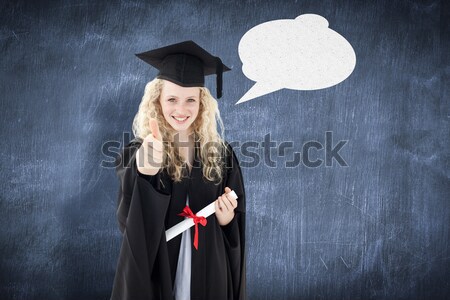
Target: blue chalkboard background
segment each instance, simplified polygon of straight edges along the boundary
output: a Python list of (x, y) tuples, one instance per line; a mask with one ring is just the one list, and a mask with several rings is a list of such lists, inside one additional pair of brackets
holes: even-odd
[[(449, 40), (448, 9), (439, 1), (268, 1), (2, 1), (0, 5), (1, 192), (0, 197), (0, 299), (108, 299), (111, 290), (121, 239), (115, 215), (118, 182), (113, 169), (102, 167), (102, 161), (109, 159), (101, 152), (104, 143), (130, 139), (131, 125), (146, 84), (157, 73), (135, 57), (135, 53), (190, 39), (222, 58), (233, 70), (224, 74), (224, 96), (219, 102), (228, 141), (258, 143), (251, 150), (262, 158), (256, 166), (242, 168), (247, 192), (247, 275), (249, 299), (429, 299), (450, 298), (450, 177)], [(357, 60), (354, 72), (348, 79), (333, 87), (316, 91), (281, 90), (239, 105), (233, 105), (254, 83), (243, 75), (237, 49), (240, 39), (250, 28), (270, 20), (295, 18), (304, 13), (319, 14), (328, 20), (331, 28), (345, 37), (354, 48)], [(347, 141), (339, 153), (349, 166), (343, 167), (334, 160), (332, 166), (307, 167), (302, 164), (289, 168), (285, 164), (311, 140), (325, 145), (326, 132), (332, 132), (333, 146), (340, 141)], [(295, 144), (280, 157), (277, 146), (266, 152), (262, 144), (267, 133), (276, 145), (288, 140)], [(311, 159), (325, 159), (325, 149), (313, 150)], [(240, 149), (235, 148), (242, 162), (251, 161)], [(214, 77), (206, 82), (214, 93)], [(270, 158), (276, 165), (264, 163)]]

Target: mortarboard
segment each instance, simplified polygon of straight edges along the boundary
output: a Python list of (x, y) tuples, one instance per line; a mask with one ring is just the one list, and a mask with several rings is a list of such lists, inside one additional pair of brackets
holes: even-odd
[(232, 69), (223, 64), (220, 58), (212, 55), (194, 42), (192, 40), (170, 45), (160, 48), (137, 54), (135, 55), (159, 70), (157, 78), (168, 80), (181, 86), (188, 87), (204, 86), (204, 77), (212, 74), (216, 74), (217, 94), (217, 98), (221, 98), (222, 94), (222, 73)]

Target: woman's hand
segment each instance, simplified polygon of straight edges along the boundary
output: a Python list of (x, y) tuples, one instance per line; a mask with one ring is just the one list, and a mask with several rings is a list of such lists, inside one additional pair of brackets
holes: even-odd
[(163, 161), (164, 146), (163, 144), (161, 135), (157, 121), (154, 119), (150, 119), (150, 123), (151, 133), (145, 137), (141, 146), (137, 151), (136, 156), (137, 167), (139, 172), (146, 175), (153, 175), (157, 174), (162, 165)]
[(225, 188), (225, 193), (221, 196), (215, 201), (215, 210), (216, 210), (215, 214), (219, 224), (222, 226), (229, 224), (234, 217), (235, 213), (234, 214), (234, 210), (237, 206), (237, 200), (232, 197), (226, 194), (228, 194), (232, 190), (228, 187)]

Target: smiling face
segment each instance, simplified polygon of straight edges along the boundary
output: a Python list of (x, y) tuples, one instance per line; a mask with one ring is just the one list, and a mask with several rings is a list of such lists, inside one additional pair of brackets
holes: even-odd
[(191, 134), (191, 126), (195, 120), (199, 112), (200, 100), (200, 91), (199, 87), (183, 87), (169, 81), (163, 80), (164, 82), (160, 97), (160, 103), (165, 120), (171, 125), (173, 129), (179, 133), (181, 137), (187, 137), (190, 132)]

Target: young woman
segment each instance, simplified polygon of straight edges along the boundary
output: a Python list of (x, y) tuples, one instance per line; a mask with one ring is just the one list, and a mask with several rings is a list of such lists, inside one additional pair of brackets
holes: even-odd
[[(221, 91), (222, 72), (229, 70), (218, 58), (211, 55), (190, 40), (143, 53), (137, 56), (161, 70), (156, 78), (148, 83), (133, 124), (133, 131), (136, 138), (125, 147), (118, 158), (116, 171), (120, 181), (117, 216), (123, 237), (111, 299), (246, 299), (245, 258), (245, 194), (242, 176), (237, 159), (232, 149), (223, 139), (223, 128), (216, 101), (204, 85), (204, 76), (217, 73), (218, 99)], [(193, 218), (197, 224), (171, 240), (166, 242), (165, 231), (184, 220), (185, 216)], [(205, 219), (199, 218), (194, 214), (214, 201), (215, 213)], [(231, 189), (238, 195), (237, 199), (230, 196)], [(222, 128), (219, 135), (217, 124)]]

